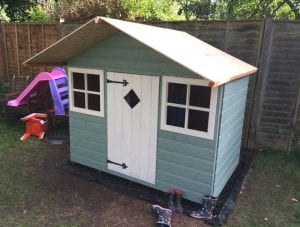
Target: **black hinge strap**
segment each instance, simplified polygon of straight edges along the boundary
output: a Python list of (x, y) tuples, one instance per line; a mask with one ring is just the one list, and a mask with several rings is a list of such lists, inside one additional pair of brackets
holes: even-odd
[(119, 164), (121, 163), (117, 163), (107, 159), (107, 163), (114, 164), (120, 166), (124, 169), (128, 168), (128, 167), (125, 163)]
[(128, 84), (127, 80), (119, 81), (115, 81), (107, 79), (107, 83), (116, 83), (123, 84), (123, 86), (127, 86), (129, 83)]

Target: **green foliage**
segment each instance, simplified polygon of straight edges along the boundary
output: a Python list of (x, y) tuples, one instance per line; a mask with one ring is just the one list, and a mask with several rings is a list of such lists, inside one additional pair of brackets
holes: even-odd
[(26, 21), (33, 22), (40, 22), (40, 23), (44, 22), (48, 22), (49, 21), (49, 17), (46, 14), (44, 10), (41, 5), (36, 5), (38, 6), (31, 7), (28, 11), (27, 9), (28, 17), (29, 19)]
[(0, 3), (0, 20), (2, 20), (8, 22), (10, 21), (10, 19), (7, 15), (6, 10), (8, 6), (6, 4), (2, 5)]
[(0, 17), (8, 22), (9, 18), (13, 21), (29, 21), (40, 22), (57, 21), (61, 18), (64, 18), (66, 22), (84, 22), (98, 15), (116, 18), (127, 18), (132, 19), (141, 18), (144, 20), (176, 20), (185, 18), (186, 20), (229, 19), (263, 19), (269, 17), (277, 19), (300, 19), (300, 0), (203, 0), (110, 0), (17, 0), (0, 0)]
[(1, 114), (4, 110), (3, 108), (5, 104), (4, 101), (4, 94), (10, 91), (9, 90), (10, 87), (8, 83), (1, 83), (0, 81), (0, 112)]
[(0, 81), (0, 97), (4, 96), (2, 95), (8, 92), (9, 90), (9, 84), (7, 83), (1, 83)]
[(97, 16), (106, 16), (116, 18), (123, 18), (127, 15), (122, 6), (121, 1), (117, 0), (74, 0), (76, 1), (70, 0), (64, 0), (58, 2), (57, 10), (56, 12), (57, 18), (64, 18), (66, 22), (84, 22)]
[(270, 17), (278, 19), (292, 19), (299, 18), (300, 8), (300, 0), (250, 0), (246, 1), (238, 0), (217, 0), (217, 8), (215, 17), (221, 19), (261, 19), (265, 18)]
[(29, 9), (36, 4), (37, 4), (37, 1), (35, 0), (0, 0), (0, 5), (7, 5), (7, 7), (5, 10), (7, 14), (7, 15), (11, 20), (12, 21), (26, 21), (28, 18), (28, 14), (27, 10)]
[(175, 5), (173, 0), (159, 0), (161, 1), (153, 0), (141, 0), (137, 1), (135, 0), (123, 0), (122, 5), (127, 12), (128, 13), (128, 17), (132, 19), (138, 18), (142, 18), (146, 20), (173, 20), (178, 18), (178, 16), (176, 16), (176, 12), (178, 8), (176, 4)]
[(178, 14), (180, 15), (184, 15), (187, 21), (188, 21), (193, 17), (195, 17), (197, 19), (208, 19), (212, 17), (216, 9), (216, 3), (211, 1), (212, 0), (179, 0), (178, 3), (180, 8), (179, 9)]

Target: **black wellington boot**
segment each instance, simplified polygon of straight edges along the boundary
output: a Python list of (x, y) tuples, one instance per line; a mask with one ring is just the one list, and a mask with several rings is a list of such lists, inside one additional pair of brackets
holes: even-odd
[(183, 193), (181, 190), (177, 189), (175, 191), (176, 197), (175, 195), (175, 200), (176, 212), (181, 213), (179, 214), (183, 214), (183, 208), (181, 202), (182, 197)]
[(172, 212), (176, 212), (176, 207), (174, 203), (175, 195), (175, 190), (173, 189), (169, 189), (168, 194), (169, 192), (168, 203), (168, 207)]
[(158, 216), (157, 222), (156, 223), (156, 227), (171, 227), (171, 223), (172, 211), (169, 209), (164, 208), (158, 205), (152, 205), (152, 207), (155, 212)]
[(213, 215), (213, 211), (217, 203), (218, 199), (215, 197), (209, 195), (205, 195), (203, 198), (202, 203), (202, 208), (197, 211), (192, 211), (190, 215), (192, 217), (203, 220), (208, 220), (212, 219)]

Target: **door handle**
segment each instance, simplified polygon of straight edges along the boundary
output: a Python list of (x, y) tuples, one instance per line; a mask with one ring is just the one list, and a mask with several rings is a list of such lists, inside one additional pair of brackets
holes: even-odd
[(126, 86), (130, 83), (126, 81), (128, 80), (119, 81), (115, 81), (107, 79), (107, 83), (116, 83), (123, 84), (123, 86)]

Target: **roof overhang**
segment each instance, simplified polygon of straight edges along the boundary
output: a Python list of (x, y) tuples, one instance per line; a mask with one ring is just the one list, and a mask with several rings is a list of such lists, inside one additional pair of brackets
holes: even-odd
[(97, 17), (91, 20), (74, 31), (31, 58), (25, 61), (23, 65), (30, 66), (36, 66), (45, 65), (50, 66), (65, 65), (68, 60), (82, 51), (93, 46), (120, 31), (184, 67), (197, 75), (210, 81), (209, 86), (214, 87), (242, 77), (247, 76), (256, 72), (257, 68), (216, 48), (200, 40), (195, 37), (184, 32), (165, 28), (114, 19), (102, 17)]
[(66, 65), (67, 60), (71, 58), (76, 55), (82, 51), (91, 47), (114, 34), (120, 30), (116, 29), (108, 24), (104, 24), (100, 26), (96, 23), (94, 18), (69, 34), (48, 47), (43, 50), (34, 56), (30, 58), (24, 62), (24, 66), (51, 66)]

